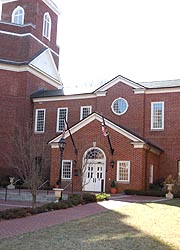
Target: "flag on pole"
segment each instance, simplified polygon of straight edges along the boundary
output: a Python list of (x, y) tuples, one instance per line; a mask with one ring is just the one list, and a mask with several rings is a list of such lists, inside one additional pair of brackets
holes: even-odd
[(109, 132), (105, 123), (105, 120), (103, 116), (102, 117), (102, 130), (103, 136), (107, 137), (108, 142), (110, 147), (110, 151), (113, 156), (114, 150), (114, 148), (113, 150), (111, 142)]
[(102, 125), (102, 132), (103, 136), (108, 136), (109, 134), (107, 127), (103, 122)]
[(65, 133), (67, 129), (67, 123), (65, 117), (64, 120), (64, 124), (62, 132), (62, 138), (64, 138)]

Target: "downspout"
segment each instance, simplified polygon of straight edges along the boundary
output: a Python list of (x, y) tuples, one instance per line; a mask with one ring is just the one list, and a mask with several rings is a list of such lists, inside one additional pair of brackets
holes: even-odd
[(144, 189), (147, 190), (148, 190), (148, 182), (147, 178), (148, 174), (147, 172), (148, 168), (148, 159), (149, 153), (151, 148), (148, 146), (147, 147), (145, 154), (145, 167), (144, 172), (145, 170), (144, 175)]

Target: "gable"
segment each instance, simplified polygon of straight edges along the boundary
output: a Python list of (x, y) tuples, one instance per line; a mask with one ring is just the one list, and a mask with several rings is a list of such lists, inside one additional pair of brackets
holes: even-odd
[[(159, 153), (163, 151), (151, 143), (147, 143), (146, 140), (134, 134), (128, 130), (122, 127), (115, 124), (111, 121), (105, 118), (104, 119), (105, 123), (107, 127), (112, 129), (123, 136), (130, 140), (132, 145), (135, 147), (133, 148), (146, 148), (146, 144), (149, 144), (154, 151), (155, 152), (159, 154)], [(96, 120), (97, 121), (99, 122), (99, 126), (102, 127), (103, 120), (102, 116), (97, 113), (93, 113), (87, 117), (76, 124), (70, 128), (70, 134), (68, 130), (65, 132), (64, 137), (65, 139), (69, 137), (71, 132), (71, 135), (79, 131), (83, 128), (84, 128), (92, 122)], [(62, 135), (59, 135), (48, 143), (52, 145), (50, 146), (53, 148), (58, 148), (58, 143)]]
[(131, 87), (131, 88), (138, 89), (144, 89), (144, 87), (139, 84), (136, 83), (124, 77), (119, 75), (119, 76), (116, 77), (106, 83), (94, 91), (94, 93), (98, 94), (97, 95), (101, 93), (105, 92), (110, 88), (114, 86), (114, 85), (119, 83), (120, 82), (125, 84)]
[(60, 81), (60, 79), (57, 68), (52, 55), (49, 49), (47, 49), (44, 51), (35, 58), (29, 63), (29, 66), (39, 71), (40, 71), (45, 74), (48, 75), (54, 79), (58, 81)]

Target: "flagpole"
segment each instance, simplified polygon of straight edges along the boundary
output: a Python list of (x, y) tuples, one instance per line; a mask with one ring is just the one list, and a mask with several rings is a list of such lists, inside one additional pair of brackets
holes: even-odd
[(69, 126), (66, 120), (66, 117), (64, 117), (64, 120), (66, 124), (68, 132), (69, 132), (70, 136), (74, 149), (76, 156), (78, 152), (73, 138), (71, 132), (69, 128)]
[[(112, 156), (114, 152), (114, 148), (112, 146), (109, 133), (106, 133), (106, 134), (110, 148), (110, 149)], [(103, 124), (106, 129), (106, 126), (105, 121), (103, 116), (102, 115)]]

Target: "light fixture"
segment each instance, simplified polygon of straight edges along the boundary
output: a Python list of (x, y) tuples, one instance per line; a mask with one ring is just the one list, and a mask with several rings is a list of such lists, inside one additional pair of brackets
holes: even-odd
[(114, 167), (114, 161), (112, 159), (110, 162), (110, 165), (113, 169)]

